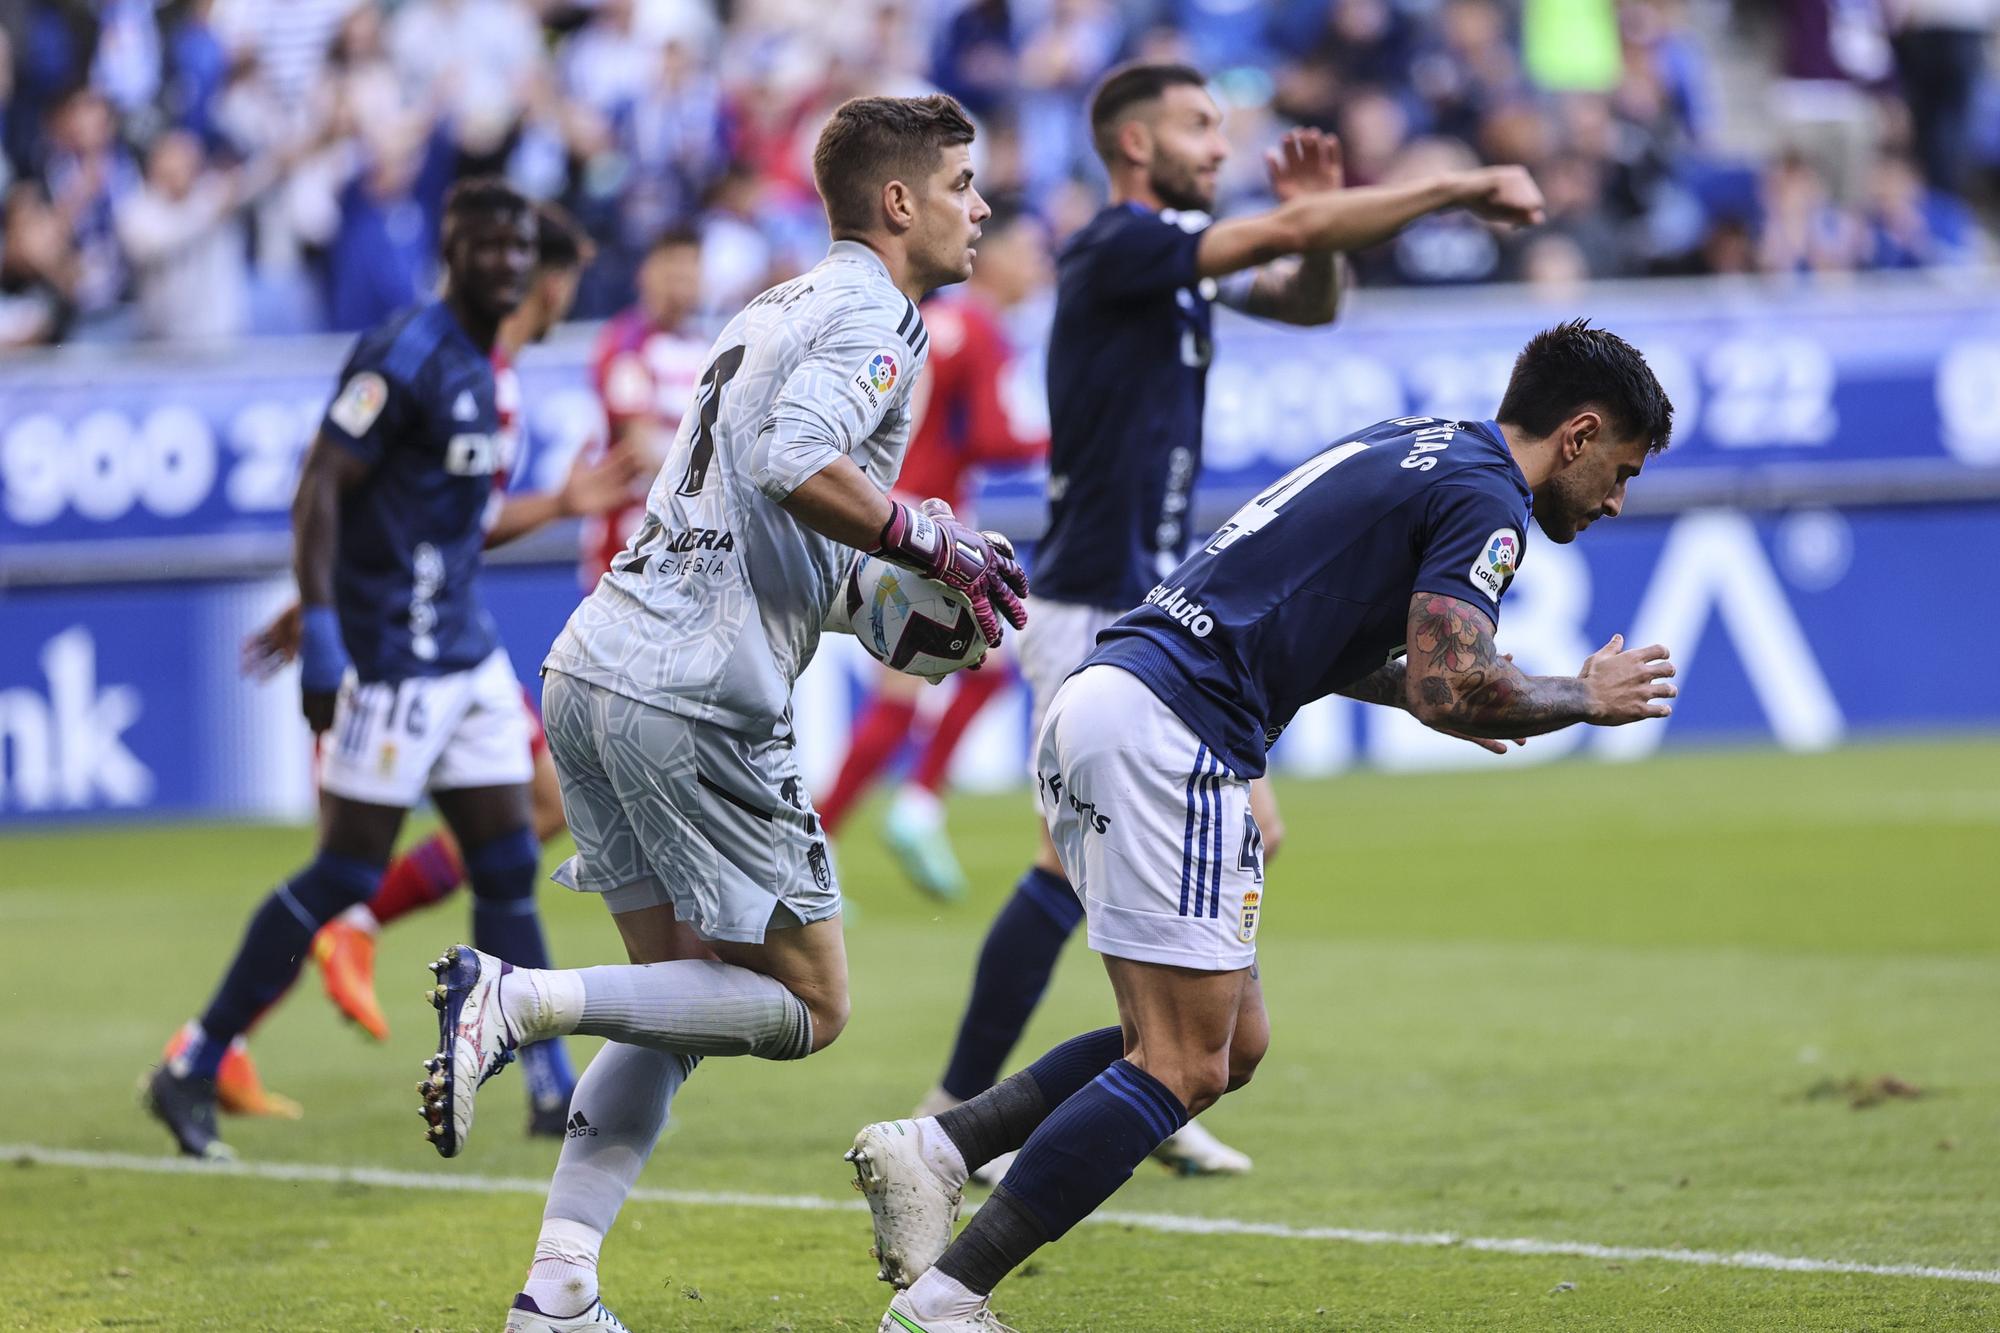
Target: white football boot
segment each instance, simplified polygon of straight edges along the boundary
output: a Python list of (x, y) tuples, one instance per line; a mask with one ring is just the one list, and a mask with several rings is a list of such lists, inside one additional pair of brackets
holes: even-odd
[(973, 1315), (925, 1319), (921, 1319), (914, 1314), (907, 1293), (898, 1291), (878, 1327), (878, 1333), (1018, 1333), (1002, 1323), (983, 1305)]
[(1251, 1171), (1252, 1160), (1248, 1155), (1223, 1143), (1195, 1120), (1191, 1120), (1153, 1151), (1152, 1158), (1182, 1175), (1240, 1175)]
[(499, 990), (512, 965), (464, 946), (454, 946), (429, 967), (438, 979), (429, 998), (439, 1013), (439, 1047), (424, 1065), (428, 1076), (418, 1085), (428, 1138), (442, 1157), (454, 1157), (463, 1150), (474, 1114), (474, 1098), (478, 1087), (514, 1060), (518, 1040), (503, 1016)]
[(874, 1124), (861, 1129), (845, 1159), (854, 1165), (858, 1186), (869, 1204), (875, 1241), (874, 1254), (879, 1263), (878, 1278), (904, 1289), (933, 1265), (949, 1245), (961, 1208), (963, 1181), (949, 1179), (923, 1154), (916, 1121), (907, 1119)]
[(622, 1333), (630, 1333), (626, 1326), (599, 1299), (580, 1314), (570, 1317), (558, 1317), (543, 1313), (527, 1295), (518, 1293), (508, 1313), (503, 1333)]

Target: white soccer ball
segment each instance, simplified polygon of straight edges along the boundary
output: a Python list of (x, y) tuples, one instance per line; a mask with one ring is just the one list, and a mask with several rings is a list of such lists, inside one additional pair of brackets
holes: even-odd
[(864, 554), (857, 558), (842, 581), (827, 621), (827, 629), (852, 633), (871, 656), (898, 671), (937, 682), (953, 672), (982, 662), (988, 649), (968, 599), (959, 592), (878, 557)]

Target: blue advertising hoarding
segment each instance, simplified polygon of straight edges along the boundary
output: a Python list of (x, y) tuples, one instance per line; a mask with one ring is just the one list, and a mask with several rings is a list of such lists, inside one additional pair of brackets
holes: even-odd
[[(1984, 613), (1968, 614), (1967, 587), (2000, 550), (2000, 504), (1800, 511), (1775, 516), (1713, 510), (1600, 524), (1568, 548), (1530, 538), (1526, 562), (1510, 595), (1500, 643), (1529, 671), (1571, 672), (1613, 633), (1669, 643), (1681, 665), (1683, 694), (1673, 719), (1613, 730), (1580, 729), (1541, 738), (1504, 760), (1425, 731), (1401, 714), (1334, 699), (1305, 710), (1277, 746), (1278, 771), (1327, 774), (1361, 761), (1397, 769), (1532, 763), (1575, 752), (1626, 760), (1678, 745), (1749, 741), (1812, 749), (1875, 734), (2000, 726), (2000, 699), (1988, 677), (2000, 643)], [(281, 577), (240, 581), (17, 589), (0, 597), (0, 824), (125, 814), (299, 817), (311, 809), (311, 752), (291, 674), (260, 685), (238, 675), (238, 643), (291, 593)], [(798, 690), (799, 754), (810, 783), (828, 782), (871, 667), (851, 638), (829, 637)], [(494, 569), (488, 591), (516, 667), (528, 681), (578, 595), (573, 569), (547, 566)], [(1015, 688), (990, 708), (960, 752), (958, 779), (979, 788), (1015, 786), (1026, 772), (1025, 702)], [(925, 691), (925, 708), (940, 707), (949, 687)]]

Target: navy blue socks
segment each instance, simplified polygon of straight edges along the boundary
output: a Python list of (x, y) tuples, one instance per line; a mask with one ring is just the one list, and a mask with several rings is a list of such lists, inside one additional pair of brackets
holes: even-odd
[(1055, 1047), (1022, 1072), (1014, 1074), (982, 1094), (936, 1116), (938, 1123), (971, 1171), (1003, 1154), (1020, 1148), (1053, 1109), (1063, 1104), (1123, 1054), (1122, 1030), (1115, 1026), (1083, 1034)]
[(235, 957), (199, 1022), (203, 1035), (184, 1055), (192, 1073), (212, 1078), (231, 1041), (246, 1030), (259, 1014), (293, 984), (320, 926), (375, 893), (386, 867), (322, 850), (309, 865), (269, 894), (253, 915)]
[(1056, 961), (1083, 914), (1082, 904), (1065, 878), (1037, 867), (1029, 869), (989, 929), (977, 965), (971, 995), (942, 1084), (946, 1093), (967, 1101), (993, 1086), (1046, 989)]
[(1051, 1112), (1028, 1139), (1001, 1184), (939, 1260), (937, 1269), (975, 1294), (984, 1295), (1042, 1244), (1059, 1238), (1106, 1201), (1158, 1145), (1187, 1122), (1186, 1109), (1169, 1088), (1127, 1060), (1118, 1059)]
[[(550, 961), (536, 906), (535, 891), (540, 859), (540, 847), (530, 830), (521, 829), (466, 850), (464, 860), (473, 894), (473, 936), (476, 949), (519, 967), (546, 968)], [(532, 1106), (567, 1105), (577, 1079), (562, 1042), (558, 1039), (524, 1046), (518, 1053)]]

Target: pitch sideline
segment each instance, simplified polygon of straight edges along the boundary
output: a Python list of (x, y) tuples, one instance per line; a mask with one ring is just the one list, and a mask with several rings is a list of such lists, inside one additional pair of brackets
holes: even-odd
[[(1513, 1255), (1571, 1257), (1614, 1262), (1652, 1261), (1733, 1269), (1931, 1279), (2000, 1286), (2000, 1270), (1979, 1270), (1909, 1264), (1881, 1264), (1781, 1255), (1756, 1251), (1729, 1252), (1672, 1248), (1612, 1246), (1586, 1242), (1292, 1225), (1163, 1213), (1110, 1211), (1093, 1214), (1085, 1222), (1166, 1233), (1427, 1248), (1454, 1248)], [(62, 1149), (30, 1144), (0, 1144), (0, 1161), (43, 1166), (167, 1175), (222, 1176), (286, 1182), (359, 1185), (390, 1189), (546, 1196), (546, 1179), (418, 1172), (304, 1163), (260, 1162), (209, 1163), (185, 1158)], [(781, 1195), (637, 1187), (629, 1196), (631, 1202), (829, 1212), (866, 1211), (866, 1202), (805, 1195)]]

